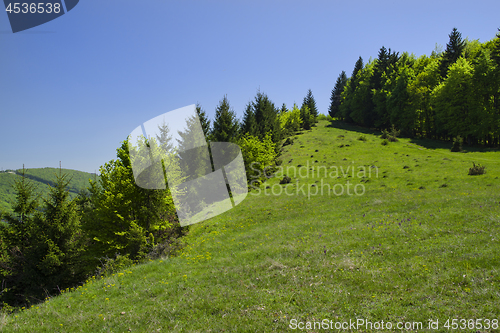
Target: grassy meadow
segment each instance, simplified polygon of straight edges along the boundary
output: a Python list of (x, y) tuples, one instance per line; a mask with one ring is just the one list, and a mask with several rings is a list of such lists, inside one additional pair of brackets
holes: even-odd
[[(102, 279), (90, 278), (81, 286), (20, 312), (0, 315), (0, 331), (11, 332), (241, 332), (329, 331), (314, 326), (294, 329), (293, 323), (313, 324), (327, 319), (329, 323), (356, 321), (404, 323), (406, 332), (426, 331), (441, 332), (451, 331), (451, 319), (473, 319), (473, 326), (460, 326), (453, 331), (499, 332), (500, 305), (500, 152), (488, 149), (451, 153), (451, 144), (426, 140), (401, 139), (384, 146), (380, 137), (362, 129), (320, 120), (317, 127), (296, 136), (293, 144), (284, 147), (279, 174), (287, 173), (292, 183), (279, 185), (280, 177), (272, 177), (258, 189), (252, 189), (241, 204), (219, 216), (191, 226), (181, 255), (134, 266)], [(486, 166), (486, 174), (469, 177), (468, 170), (474, 162)], [(380, 332), (389, 330), (363, 326), (343, 330), (355, 332)], [(438, 329), (428, 330), (429, 320), (439, 320)], [(444, 326), (449, 318), (450, 330)], [(476, 325), (481, 318), (482, 328)]]

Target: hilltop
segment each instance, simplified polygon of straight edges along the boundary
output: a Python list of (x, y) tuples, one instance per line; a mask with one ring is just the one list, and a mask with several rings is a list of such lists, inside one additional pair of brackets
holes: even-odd
[[(498, 269), (500, 262), (500, 161), (498, 151), (467, 150), (463, 153), (451, 153), (448, 144), (430, 140), (403, 139), (384, 145), (377, 134), (364, 129), (321, 120), (316, 128), (293, 137), (293, 143), (283, 148), (278, 174), (259, 187), (252, 189), (245, 200), (233, 209), (211, 219), (191, 226), (180, 255), (130, 267), (102, 279), (91, 277), (81, 286), (29, 309), (0, 318), (0, 326), (4, 331), (39, 332), (91, 332), (102, 331), (127, 332), (286, 331), (327, 320), (326, 325), (362, 320), (365, 325), (355, 328), (359, 331), (382, 331), (372, 327), (376, 323), (412, 325), (407, 331), (423, 331), (430, 320), (438, 319), (441, 330), (449, 318), (481, 318), (486, 331), (498, 328), (500, 275)], [(468, 170), (474, 162), (486, 166), (486, 175), (468, 176)], [(279, 184), (283, 173), (291, 178), (290, 184)]]
[[(53, 183), (55, 176), (60, 172), (67, 174), (71, 180), (68, 189), (72, 198), (76, 196), (79, 191), (88, 187), (89, 179), (95, 179), (97, 175), (90, 173), (68, 169), (62, 169), (46, 167), (47, 168), (32, 168), (24, 170), (25, 176), (33, 181), (37, 187), (40, 194), (43, 196), (49, 191), (49, 188)], [(13, 170), (0, 171), (0, 210), (7, 211), (11, 211), (10, 203), (15, 199), (15, 192), (12, 186), (16, 178), (21, 176), (23, 172), (23, 169), (19, 169)]]

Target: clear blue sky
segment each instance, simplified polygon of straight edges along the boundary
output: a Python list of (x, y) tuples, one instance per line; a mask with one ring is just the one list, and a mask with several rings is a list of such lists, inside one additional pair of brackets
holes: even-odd
[(375, 58), (381, 45), (399, 52), (407, 51), (417, 55), (430, 54), (437, 43), (445, 46), (452, 28), (456, 26), (463, 36), (483, 42), (492, 39), (500, 25), (500, 1), (301, 1), (279, 0), (258, 1), (82, 0), (72, 11), (53, 21), (26, 31), (12, 34), (6, 12), (0, 12), (0, 169), (45, 167), (58, 167), (60, 160), (64, 168), (95, 172), (102, 164), (116, 157), (116, 149), (132, 130), (143, 122), (168, 111), (199, 102), (212, 119), (220, 99), (226, 94), (236, 113), (241, 117), (246, 104), (253, 99), (258, 89), (267, 94), (276, 105), (299, 103), (311, 88), (321, 114), (327, 112), (330, 94), (339, 73), (344, 69), (349, 76), (359, 55), (366, 61), (371, 57)]

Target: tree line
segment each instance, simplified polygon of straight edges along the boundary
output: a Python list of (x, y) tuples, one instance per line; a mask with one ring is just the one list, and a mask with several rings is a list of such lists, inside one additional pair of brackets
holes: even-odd
[[(131, 163), (131, 149), (126, 139), (117, 149), (116, 158), (100, 166), (99, 178), (89, 180), (89, 185), (72, 200), (69, 194), (69, 177), (60, 170), (51, 183), (49, 193), (43, 197), (39, 195), (33, 182), (23, 170), (12, 186), (17, 194), (10, 213), (0, 212), (0, 307), (5, 310), (37, 303), (58, 294), (63, 290), (75, 287), (93, 275), (102, 275), (136, 262), (175, 254), (182, 246), (182, 237), (189, 228), (180, 226), (170, 189), (145, 189), (136, 185)], [(283, 139), (303, 129), (310, 129), (317, 120), (318, 112), (313, 93), (309, 90), (300, 108), (296, 104), (288, 110), (285, 104), (277, 108), (265, 93), (258, 92), (252, 102), (247, 104), (242, 121), (239, 121), (226, 95), (221, 99), (215, 110), (215, 117), (212, 122), (199, 104), (196, 109), (207, 142), (236, 142), (241, 148), (249, 180), (255, 180), (256, 170), (275, 165)], [(167, 124), (159, 125), (160, 133), (155, 139), (145, 139), (150, 146), (155, 142), (169, 149), (173, 147)], [(179, 132), (179, 147), (187, 142), (192, 119), (187, 119), (185, 130)]]
[(481, 43), (477, 40), (462, 39), (461, 34), (455, 27), (449, 35), (449, 41), (444, 52), (435, 49), (430, 56), (424, 55), (417, 57), (406, 52), (400, 54), (384, 47), (379, 50), (377, 58), (366, 63), (359, 57), (349, 78), (343, 70), (338, 77), (330, 97), (329, 115), (334, 118), (370, 128), (385, 129), (395, 126), (405, 135), (447, 140), (457, 137), (464, 138), (467, 143), (494, 146), (500, 146), (500, 32), (491, 40)]

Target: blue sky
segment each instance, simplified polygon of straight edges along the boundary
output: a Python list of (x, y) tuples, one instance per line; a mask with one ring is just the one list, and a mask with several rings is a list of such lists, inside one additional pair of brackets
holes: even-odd
[(299, 103), (311, 88), (320, 112), (326, 114), (331, 90), (339, 73), (344, 69), (349, 76), (359, 55), (366, 61), (371, 57), (375, 58), (381, 45), (399, 52), (407, 51), (417, 55), (430, 54), (437, 43), (445, 47), (450, 32), (454, 26), (466, 37), (483, 42), (492, 39), (500, 26), (500, 1), (494, 1), (294, 1), (286, 0), (250, 1), (82, 0), (72, 11), (55, 20), (29, 30), (12, 34), (6, 12), (0, 12), (0, 170), (21, 168), (58, 167), (60, 160), (64, 168), (93, 172), (116, 155), (116, 149), (132, 130), (144, 122), (165, 112), (199, 102), (212, 119), (219, 101), (225, 94), (240, 118), (246, 104), (253, 99), (258, 89), (267, 94), (276, 105)]

